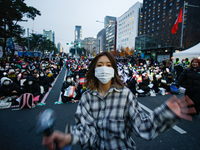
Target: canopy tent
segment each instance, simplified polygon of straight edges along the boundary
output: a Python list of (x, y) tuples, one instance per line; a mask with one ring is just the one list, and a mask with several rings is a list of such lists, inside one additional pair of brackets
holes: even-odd
[(193, 58), (199, 58), (200, 60), (200, 43), (198, 43), (198, 44), (188, 49), (181, 52), (173, 53), (173, 57), (176, 59), (177, 58), (179, 58), (180, 62), (182, 59), (188, 58), (190, 62)]

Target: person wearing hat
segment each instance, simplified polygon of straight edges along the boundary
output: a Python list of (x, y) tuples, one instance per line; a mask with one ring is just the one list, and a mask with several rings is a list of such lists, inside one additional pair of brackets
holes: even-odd
[(0, 99), (2, 100), (8, 97), (9, 97), (13, 98), (11, 99), (14, 100), (22, 94), (22, 91), (19, 86), (10, 79), (6, 77), (2, 77), (1, 79), (0, 94)]
[(15, 74), (15, 70), (13, 69), (9, 69), (7, 77), (13, 81), (13, 82), (17, 83), (17, 75)]

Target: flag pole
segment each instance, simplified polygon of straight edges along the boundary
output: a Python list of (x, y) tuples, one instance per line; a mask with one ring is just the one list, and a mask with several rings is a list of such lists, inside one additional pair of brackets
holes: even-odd
[(181, 37), (180, 48), (183, 49), (182, 45), (183, 41), (183, 32), (184, 24), (184, 20), (185, 6), (185, 0), (184, 3), (183, 10), (183, 14), (182, 19), (183, 17), (182, 24), (181, 33)]

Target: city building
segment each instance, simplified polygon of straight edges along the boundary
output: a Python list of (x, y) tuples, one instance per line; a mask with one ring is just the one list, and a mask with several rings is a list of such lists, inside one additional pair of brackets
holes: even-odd
[[(185, 0), (188, 5), (185, 8), (184, 18), (183, 33), (183, 45), (180, 44), (181, 35), (182, 23), (179, 23), (178, 28), (175, 34), (172, 34), (171, 31), (180, 11), (184, 4), (184, 0), (143, 0), (143, 8), (142, 13), (143, 11), (142, 18), (143, 18), (140, 23), (140, 29), (142, 29), (139, 35), (136, 39), (136, 50), (140, 50), (145, 53), (145, 57), (149, 57), (155, 60), (160, 61), (164, 58), (170, 58), (175, 50), (180, 49), (185, 49), (194, 45), (200, 42), (200, 28), (199, 23), (200, 23), (199, 14), (199, 8), (188, 6), (193, 5), (200, 6), (200, 1), (194, 0)], [(156, 47), (153, 45), (145, 45), (149, 43), (143, 39), (145, 38), (146, 40), (153, 39), (154, 43), (157, 43)]]
[(75, 29), (75, 44), (80, 44), (82, 40), (82, 26), (77, 26), (76, 24)]
[(81, 45), (86, 51), (88, 53), (85, 55), (90, 57), (93, 56), (95, 51), (96, 51), (96, 38), (90, 37), (85, 38), (83, 41), (82, 39)]
[(115, 22), (106, 27), (105, 31), (106, 29), (106, 35), (105, 33), (106, 37), (106, 51), (108, 51), (108, 52), (116, 50), (116, 40), (117, 34), (116, 36), (117, 32), (117, 21), (115, 21)]
[(114, 24), (117, 20), (117, 18), (112, 16), (106, 16), (104, 19), (104, 28), (108, 27), (109, 25)]
[(118, 16), (117, 23), (117, 49), (121, 50), (122, 48), (125, 49), (134, 50), (135, 48), (135, 37), (137, 37), (139, 35), (140, 31), (139, 22), (140, 24), (141, 16), (141, 11), (143, 4), (139, 2), (137, 2), (132, 6), (124, 13), (119, 17)]
[(62, 46), (60, 42), (57, 44), (58, 53), (62, 52)]
[(55, 36), (54, 38), (55, 35), (53, 31), (51, 30), (47, 30), (43, 29), (43, 37), (45, 37), (54, 43), (55, 41)]
[(101, 53), (99, 52), (104, 52), (106, 49), (106, 45), (105, 47), (106, 43), (105, 45), (106, 41), (105, 34), (105, 29), (103, 29), (97, 34), (96, 45), (96, 54)]

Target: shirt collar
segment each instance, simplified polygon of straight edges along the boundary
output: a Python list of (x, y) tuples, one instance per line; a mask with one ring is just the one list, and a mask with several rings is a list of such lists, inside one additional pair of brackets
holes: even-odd
[[(107, 93), (110, 93), (114, 91), (118, 92), (122, 92), (122, 89), (118, 89), (114, 86), (112, 86), (108, 91)], [(97, 95), (99, 92), (98, 93), (97, 89), (93, 90), (88, 91), (93, 95)]]

